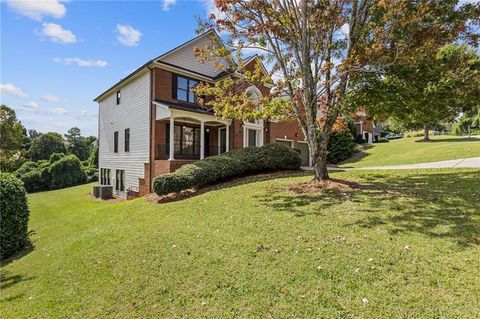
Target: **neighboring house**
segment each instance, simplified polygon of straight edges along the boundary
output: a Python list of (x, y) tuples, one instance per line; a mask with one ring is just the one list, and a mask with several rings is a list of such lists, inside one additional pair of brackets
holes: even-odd
[(371, 144), (379, 139), (380, 135), (380, 127), (376, 125), (373, 121), (369, 119), (364, 111), (357, 111), (354, 116), (356, 131), (356, 138), (358, 142), (364, 140), (367, 144)]
[[(127, 191), (136, 196), (142, 196), (151, 192), (151, 181), (158, 175), (174, 171), (186, 163), (232, 150), (249, 146), (261, 146), (267, 143), (278, 142), (300, 150), (304, 166), (311, 165), (311, 158), (302, 132), (296, 122), (250, 121), (230, 120), (217, 118), (190, 89), (200, 81), (212, 83), (224, 76), (234, 76), (220, 71), (209, 63), (200, 63), (193, 53), (195, 47), (203, 47), (213, 39), (219, 39), (214, 31), (209, 31), (148, 62), (95, 98), (99, 105), (99, 180), (101, 185), (112, 185), (117, 196), (125, 197)], [(245, 91), (258, 98), (269, 92), (271, 88), (261, 85), (248, 87)], [(263, 63), (256, 55), (244, 61), (245, 68), (255, 69), (255, 63)]]

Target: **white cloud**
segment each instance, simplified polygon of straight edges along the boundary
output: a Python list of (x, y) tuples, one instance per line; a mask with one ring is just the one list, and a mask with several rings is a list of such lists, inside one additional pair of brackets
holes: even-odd
[(142, 33), (138, 30), (128, 25), (125, 25), (117, 24), (117, 40), (121, 43), (127, 46), (137, 46), (139, 42), (142, 35)]
[(44, 16), (48, 16), (56, 18), (63, 18), (66, 13), (66, 8), (62, 2), (68, 2), (65, 0), (8, 0), (7, 5), (13, 10), (18, 13), (31, 18), (40, 22)]
[(43, 23), (42, 29), (39, 33), (40, 36), (44, 36), (50, 38), (51, 41), (61, 43), (67, 44), (74, 43), (77, 41), (75, 34), (73, 34), (70, 30), (64, 29), (61, 25), (52, 23)]
[(169, 11), (170, 7), (174, 5), (176, 2), (176, 0), (163, 0), (163, 5), (162, 10), (165, 11)]
[(17, 87), (11, 83), (4, 83), (0, 84), (0, 92), (3, 94), (7, 94), (15, 96), (21, 98), (26, 98), (27, 96), (27, 94), (22, 91), (19, 87)]
[(60, 101), (60, 98), (52, 94), (45, 94), (42, 96), (42, 100), (49, 102), (56, 102)]
[(27, 103), (22, 106), (28, 109), (34, 110), (38, 109), (39, 106), (38, 105), (35, 101), (31, 101)]
[(81, 67), (103, 67), (107, 66), (107, 62), (103, 60), (86, 60), (76, 57), (74, 57), (60, 58), (57, 57), (52, 60), (57, 63), (62, 63), (66, 65), (70, 65), (75, 64)]
[(63, 115), (67, 114), (68, 111), (66, 109), (59, 107), (55, 108), (45, 109), (44, 112), (48, 114), (55, 115)]

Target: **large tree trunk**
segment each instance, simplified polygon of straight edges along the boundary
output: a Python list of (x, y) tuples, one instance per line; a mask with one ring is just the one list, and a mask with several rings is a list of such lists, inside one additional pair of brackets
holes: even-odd
[(327, 166), (327, 155), (328, 139), (322, 138), (321, 140), (316, 136), (309, 136), (308, 140), (309, 150), (313, 161), (314, 175), (314, 180), (317, 181), (328, 180), (329, 176)]
[(468, 124), (468, 138), (471, 138), (471, 126), (472, 125)]
[(329, 176), (327, 166), (327, 151), (328, 141), (323, 140), (319, 142), (318, 148), (314, 163), (314, 178), (316, 181), (327, 180), (329, 179)]
[(424, 126), (424, 136), (423, 141), (426, 142), (430, 141), (429, 134), (429, 128), (427, 123), (425, 123)]

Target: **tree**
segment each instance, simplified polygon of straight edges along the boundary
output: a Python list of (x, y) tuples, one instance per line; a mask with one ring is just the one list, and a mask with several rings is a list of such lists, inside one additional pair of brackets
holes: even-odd
[(40, 160), (48, 160), (53, 153), (66, 153), (65, 143), (63, 138), (60, 134), (53, 132), (47, 132), (49, 133), (42, 134), (33, 140), (31, 146), (29, 150), (29, 155), (31, 159), (35, 161)]
[(457, 133), (463, 134), (467, 133), (469, 138), (471, 137), (471, 132), (472, 128), (480, 128), (480, 103), (479, 101), (479, 105), (464, 113), (462, 115), (457, 123), (460, 131), (460, 132)]
[(25, 129), (16, 117), (15, 111), (7, 106), (2, 104), (0, 107), (0, 171), (5, 172), (11, 172), (18, 168), (23, 163), (22, 150), (27, 138)]
[(88, 158), (92, 148), (92, 143), (96, 141), (96, 137), (92, 136), (85, 137), (81, 136), (81, 131), (78, 127), (73, 127), (68, 130), (67, 134), (64, 134), (66, 140), (67, 146), (67, 151), (72, 154), (74, 154), (82, 161)]
[[(233, 75), (217, 81), (214, 85), (200, 84), (195, 90), (198, 95), (213, 96), (205, 105), (212, 106), (216, 114), (228, 118), (250, 119), (255, 118), (293, 118), (297, 120), (306, 138), (314, 162), (315, 180), (328, 179), (327, 162), (327, 148), (333, 125), (340, 114), (349, 112), (354, 104), (349, 103), (348, 96), (355, 87), (350, 85), (350, 81), (364, 71), (376, 69), (395, 62), (395, 57), (402, 54), (409, 46), (418, 28), (431, 27), (444, 37), (450, 38), (455, 33), (460, 32), (465, 25), (464, 21), (448, 21), (444, 20), (445, 12), (455, 11), (456, 1), (395, 1), (353, 0), (349, 1), (303, 0), (298, 1), (290, 0), (215, 0), (219, 15), (211, 15), (210, 21), (202, 23), (204, 28), (213, 28), (221, 34), (228, 33), (228, 38), (223, 40), (225, 46), (215, 45), (214, 41), (204, 48), (196, 48), (195, 53), (201, 61), (211, 61), (217, 66), (228, 65), (224, 70)], [(259, 51), (270, 70), (266, 75), (259, 66), (253, 71), (244, 70), (241, 57), (243, 49), (251, 49)], [(259, 83), (272, 85), (271, 93), (257, 101), (245, 92), (245, 88)], [(226, 59), (229, 63), (221, 63), (220, 58)], [(262, 105), (261, 109), (256, 108), (258, 104)]]
[(25, 141), (26, 135), (25, 129), (21, 123), (17, 120), (15, 111), (7, 106), (2, 104), (0, 107), (0, 151), (3, 157), (5, 155), (10, 155), (20, 150), (22, 146)]
[(449, 44), (440, 48), (432, 59), (427, 55), (419, 55), (415, 61), (403, 62), (388, 68), (383, 72), (371, 75), (361, 84), (364, 90), (362, 102), (370, 106), (370, 112), (382, 116), (388, 116), (399, 121), (405, 126), (414, 127), (422, 127), (424, 131), (424, 141), (429, 141), (429, 131), (436, 125), (442, 122), (452, 122), (461, 112), (470, 112), (480, 102), (480, 58), (475, 51), (468, 49), (466, 45)]

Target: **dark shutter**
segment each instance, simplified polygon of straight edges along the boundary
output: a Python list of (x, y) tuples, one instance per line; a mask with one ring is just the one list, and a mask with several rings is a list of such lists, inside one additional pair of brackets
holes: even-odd
[(173, 99), (177, 99), (177, 76), (174, 74), (172, 74), (172, 97)]

